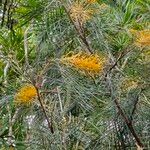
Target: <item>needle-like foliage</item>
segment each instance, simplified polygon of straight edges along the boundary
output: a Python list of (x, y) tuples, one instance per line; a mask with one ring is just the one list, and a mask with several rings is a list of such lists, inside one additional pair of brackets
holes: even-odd
[(62, 0), (9, 0), (4, 0), (0, 2), (0, 67), (0, 149), (19, 150), (123, 150), (146, 150), (150, 149), (149, 134), (150, 136), (150, 79), (149, 75), (150, 65), (150, 19), (149, 15), (150, 5), (150, 0)]

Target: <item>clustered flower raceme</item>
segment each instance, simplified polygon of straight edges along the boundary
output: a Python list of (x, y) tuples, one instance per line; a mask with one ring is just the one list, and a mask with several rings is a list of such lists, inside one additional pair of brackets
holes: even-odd
[(150, 49), (144, 49), (146, 50), (142, 51), (142, 54), (141, 52), (139, 59), (138, 57), (138, 62), (143, 63), (141, 64), (146, 63), (150, 63)]
[(139, 83), (139, 79), (128, 77), (126, 77), (122, 82), (121, 89), (124, 91), (129, 91), (133, 89), (136, 89), (137, 88)]
[(83, 1), (73, 3), (70, 7), (70, 16), (74, 22), (76, 22), (82, 24), (89, 20), (89, 18), (90, 20), (94, 12), (94, 10), (88, 7), (90, 5), (96, 2), (96, 0), (87, 0), (85, 1), (81, 2)]
[(105, 65), (106, 60), (104, 56), (102, 56), (95, 54), (89, 54), (81, 52), (79, 52), (79, 53), (71, 55), (72, 56), (64, 56), (61, 58), (61, 62), (66, 65), (72, 66), (73, 67), (80, 71), (84, 72), (86, 74), (94, 75), (98, 74), (102, 72)]
[(89, 3), (94, 3), (98, 0), (87, 0), (87, 3), (91, 4)]
[(141, 47), (150, 46), (150, 30), (140, 30), (142, 31), (134, 30), (133, 29), (129, 31), (135, 36), (135, 39), (136, 37), (135, 44), (136, 46)]
[(28, 85), (25, 85), (20, 89), (19, 90), (15, 95), (14, 97), (14, 101), (16, 105), (28, 105), (32, 104), (35, 99), (37, 95), (37, 91), (35, 87), (32, 85), (30, 84), (26, 84)]

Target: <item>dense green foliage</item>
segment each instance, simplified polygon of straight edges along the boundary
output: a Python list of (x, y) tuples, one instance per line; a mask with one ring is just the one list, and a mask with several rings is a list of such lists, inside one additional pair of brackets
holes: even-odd
[[(2, 0), (0, 3), (0, 16), (1, 20), (0, 35), (0, 150), (10, 149), (23, 150), (53, 150), (135, 150), (146, 150), (150, 149), (150, 55), (150, 0), (100, 0), (94, 1), (80, 0), (76, 0), (85, 10), (78, 16), (77, 6), (75, 6), (75, 0)], [(62, 63), (62, 58), (69, 58), (79, 53), (83, 55), (88, 53), (89, 57), (97, 55), (105, 57), (106, 61), (102, 71), (98, 74), (87, 73), (73, 66), (82, 62), (78, 62), (71, 65)], [(27, 105), (17, 105), (15, 102), (15, 95), (25, 84), (31, 84), (35, 87), (37, 94), (34, 103)], [(30, 91), (22, 95), (28, 100), (27, 96), (30, 96)], [(93, 64), (89, 62), (89, 67)], [(82, 65), (88, 66), (83, 63)]]

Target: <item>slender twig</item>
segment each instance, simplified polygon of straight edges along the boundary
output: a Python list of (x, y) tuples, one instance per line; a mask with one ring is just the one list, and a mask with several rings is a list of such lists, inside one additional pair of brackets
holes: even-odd
[(144, 146), (144, 145), (141, 140), (140, 138), (136, 132), (133, 126), (132, 121), (130, 121), (130, 120), (124, 112), (119, 103), (118, 98), (115, 97), (113, 93), (114, 93), (113, 90), (112, 84), (110, 79), (108, 78), (110, 88), (110, 92), (112, 96), (112, 100), (113, 100), (118, 111), (121, 116), (129, 129), (135, 140), (138, 146), (139, 145), (142, 149)]
[(11, 120), (11, 122), (12, 126), (13, 126), (20, 112), (21, 108), (19, 108), (21, 107), (17, 108)]
[(63, 116), (63, 109), (62, 102), (60, 94), (60, 90), (58, 86), (57, 89), (57, 93), (60, 105), (60, 109)]
[(120, 114), (122, 117), (124, 121), (128, 127), (130, 131), (135, 139), (137, 143), (140, 147), (144, 147), (143, 143), (142, 143), (140, 138), (137, 134), (133, 126), (131, 121), (128, 119), (126, 115), (123, 111), (117, 99), (114, 99), (114, 102), (117, 108), (120, 113)]
[(126, 51), (122, 51), (115, 62), (114, 63), (108, 70), (105, 75), (106, 78), (108, 74), (109, 73), (117, 66), (119, 61), (131, 51), (133, 49), (130, 49)]
[(10, 66), (10, 62), (8, 61), (6, 61), (6, 65), (4, 69), (4, 83), (6, 86), (8, 82), (7, 81), (7, 74)]
[(120, 69), (123, 70), (128, 62), (129, 57), (130, 56), (126, 57), (123, 63), (122, 64), (122, 65)]
[[(12, 126), (11, 117), (12, 113), (11, 115), (10, 105), (8, 103), (7, 107), (8, 115), (8, 126), (9, 124), (8, 133), (8, 143), (10, 147), (12, 144)], [(7, 77), (8, 70), (10, 66), (10, 62), (8, 61), (6, 61), (6, 65), (4, 69), (4, 80), (5, 86), (8, 86)], [(0, 138), (2, 138), (6, 135), (5, 134), (6, 129), (0, 136)]]
[(27, 33), (28, 35), (28, 30), (30, 29), (30, 25), (25, 31), (24, 36), (24, 45), (25, 57), (25, 61), (27, 66), (29, 66), (28, 53), (28, 38)]
[(12, 118), (11, 113), (11, 112), (9, 104), (8, 104), (7, 108), (8, 112), (9, 124), (8, 138), (8, 142), (9, 146), (12, 146), (13, 144), (12, 139), (13, 141), (13, 136), (12, 125), (11, 116)]
[(67, 150), (67, 149), (66, 146), (67, 148), (66, 143), (66, 135), (65, 137), (66, 129), (66, 120), (64, 116), (64, 112), (62, 102), (61, 96), (60, 93), (61, 95), (60, 88), (58, 86), (56, 87), (57, 91), (58, 98), (60, 105), (60, 109), (63, 120), (62, 133), (62, 142), (64, 146), (64, 149)]
[(12, 115), (11, 109), (8, 103), (7, 109), (8, 111), (9, 123), (8, 136), (7, 135), (8, 139), (8, 141), (7, 139), (9, 147), (14, 147), (14, 143), (13, 138), (14, 140), (13, 131), (13, 126), (16, 120), (19, 113), (20, 108), (17, 108), (13, 116)]
[(48, 124), (48, 126), (52, 134), (54, 133), (54, 130), (52, 124), (52, 118), (51, 120), (51, 121), (50, 121), (45, 109), (41, 99), (40, 93), (38, 87), (35, 86), (37, 93), (37, 97), (42, 109), (46, 120)]
[(111, 70), (114, 70), (112, 69), (116, 67), (118, 63), (123, 57), (122, 53), (121, 53), (115, 62), (109, 69), (106, 73), (105, 76), (106, 78), (109, 72), (111, 72)]
[(139, 101), (139, 97), (143, 90), (141, 89), (136, 98), (134, 102), (134, 104), (131, 114), (130, 118), (130, 122), (134, 121), (133, 120), (133, 116), (137, 108), (137, 105)]
[(89, 44), (86, 37), (82, 31), (81, 33), (82, 29), (78, 29), (77, 25), (75, 23), (71, 17), (69, 12), (65, 5), (64, 5), (62, 0), (59, 1), (62, 3), (62, 7), (63, 6), (65, 11), (69, 18), (69, 19), (73, 25), (75, 29), (78, 34), (79, 37), (82, 41), (86, 47), (88, 51), (88, 52), (92, 54), (93, 53), (92, 49)]

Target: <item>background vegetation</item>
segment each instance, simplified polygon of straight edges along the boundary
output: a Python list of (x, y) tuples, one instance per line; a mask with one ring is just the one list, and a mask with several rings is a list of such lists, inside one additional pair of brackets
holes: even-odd
[(0, 16), (1, 20), (0, 37), (0, 149), (31, 150), (31, 149), (46, 150), (135, 150), (146, 150), (150, 149), (150, 81), (150, 14), (150, 0), (0, 0)]

